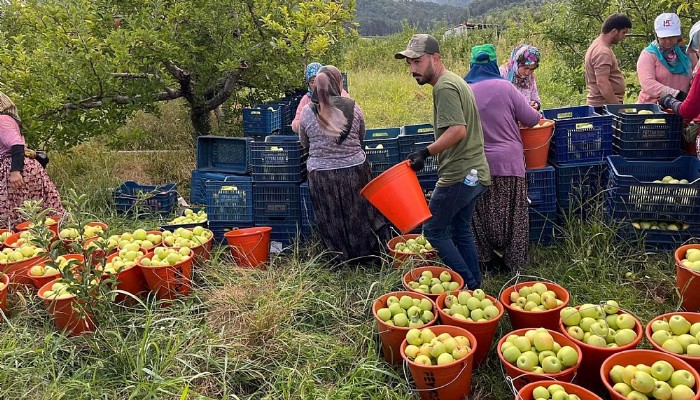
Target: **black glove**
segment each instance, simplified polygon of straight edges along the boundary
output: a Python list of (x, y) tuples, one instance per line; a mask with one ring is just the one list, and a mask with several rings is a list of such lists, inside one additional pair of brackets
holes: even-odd
[(682, 102), (683, 101), (687, 98), (687, 93), (683, 91), (679, 91), (677, 95), (674, 97), (678, 100)]
[(22, 172), (24, 168), (24, 157), (25, 159), (24, 150), (24, 145), (12, 145), (10, 150), (11, 158), (11, 163), (10, 170), (11, 172), (16, 171)]
[(427, 147), (418, 151), (408, 154), (408, 160), (410, 161), (410, 165), (413, 170), (417, 172), (422, 170), (425, 165), (425, 159), (430, 157), (430, 152)]
[(679, 114), (678, 110), (682, 102), (670, 95), (666, 95), (659, 99), (659, 105), (667, 109), (672, 109), (675, 114)]

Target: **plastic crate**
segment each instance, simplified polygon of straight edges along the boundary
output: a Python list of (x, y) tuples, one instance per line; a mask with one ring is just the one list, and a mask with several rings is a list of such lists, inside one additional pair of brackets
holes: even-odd
[(687, 229), (676, 231), (661, 229), (635, 229), (630, 223), (626, 223), (618, 229), (617, 234), (624, 240), (628, 242), (637, 241), (643, 242), (646, 251), (652, 252), (657, 251), (671, 251), (676, 249), (683, 244), (700, 242), (700, 226), (696, 225), (690, 225)]
[(532, 243), (548, 244), (552, 243), (555, 233), (557, 217), (555, 205), (548, 207), (539, 208), (530, 207), (528, 212), (529, 222), (529, 241)]
[(251, 144), (252, 152), (252, 157), (251, 159), (253, 180), (265, 182), (300, 182), (304, 180), (306, 176), (306, 161), (308, 154), (307, 150), (302, 147), (298, 137), (294, 136), (267, 136), (264, 142), (255, 142)]
[[(609, 185), (606, 194), (606, 204), (613, 218), (620, 220), (626, 218), (633, 220), (675, 220), (684, 222), (689, 224), (700, 223), (700, 161), (696, 157), (686, 156), (670, 161), (634, 161), (626, 160), (620, 156), (611, 156), (607, 159), (609, 166)], [(676, 179), (686, 179), (689, 184), (671, 183), (654, 183), (655, 180), (660, 180), (666, 176), (671, 176)]]
[[(405, 132), (398, 137), (399, 149), (399, 161), (406, 160), (409, 154), (422, 149), (426, 147), (435, 140), (434, 133), (419, 133), (406, 135)], [(433, 155), (426, 159), (424, 169), (416, 173), (418, 176), (425, 175), (433, 175), (437, 173), (438, 169), (438, 163), (437, 156)]]
[[(682, 119), (677, 115), (664, 112), (655, 104), (611, 104), (604, 107), (607, 112), (613, 116), (613, 126), (620, 131), (621, 139), (628, 141), (633, 140), (654, 140), (659, 141), (680, 138)], [(643, 110), (647, 112), (651, 112), (651, 114), (637, 114)]]
[(300, 197), (300, 185), (295, 183), (255, 183), (254, 186), (255, 195), (254, 200), (254, 210), (256, 221), (260, 218), (271, 219), (299, 219), (301, 202)]
[[(388, 128), (370, 129), (366, 130), (364, 144), (364, 148), (368, 161), (373, 164), (375, 163), (382, 166), (387, 165), (391, 166), (399, 162), (399, 146), (397, 138), (401, 132), (401, 128)], [(382, 169), (386, 170), (387, 168)]]
[(533, 205), (551, 205), (556, 206), (556, 173), (554, 167), (550, 166), (541, 169), (527, 170), (526, 173), (528, 198)]
[(245, 136), (264, 134), (270, 134), (281, 129), (282, 114), (280, 106), (274, 106), (256, 105), (252, 107), (243, 109), (243, 130)]
[(571, 207), (572, 200), (576, 203), (582, 204), (604, 190), (606, 188), (608, 176), (605, 173), (608, 165), (604, 162), (595, 162), (572, 164), (553, 164), (556, 176), (556, 195), (557, 203), (562, 210), (567, 210)]
[(197, 138), (196, 161), (196, 166), (198, 170), (205, 172), (219, 172), (233, 174), (246, 174), (250, 172), (250, 148), (251, 138), (212, 136), (201, 136)]
[(437, 174), (433, 174), (429, 175), (418, 176), (418, 180), (427, 202), (429, 202), (436, 185), (438, 178)]
[(621, 138), (625, 136), (618, 128), (614, 128), (613, 143), (613, 154), (622, 156), (627, 159), (662, 160), (669, 160), (674, 159), (684, 154), (680, 147), (681, 143), (680, 132), (675, 138), (663, 139), (625, 140)]
[(254, 220), (253, 213), (254, 195), (252, 181), (251, 177), (235, 176), (230, 176), (221, 181), (215, 180), (206, 180), (205, 185), (207, 194), (205, 203), (209, 221), (228, 221), (251, 222)]
[(176, 184), (168, 184), (160, 186), (142, 185), (134, 181), (126, 181), (118, 187), (113, 190), (113, 198), (115, 205), (116, 211), (121, 214), (131, 214), (137, 211), (140, 213), (155, 213), (165, 215), (172, 213), (176, 207), (178, 197)]
[(383, 163), (371, 162), (370, 165), (371, 169), (372, 177), (375, 178), (381, 174), (383, 172), (395, 165), (397, 164), (395, 163)]
[(296, 107), (293, 107), (293, 101), (289, 99), (282, 98), (277, 100), (276, 100), (265, 103), (263, 106), (273, 106), (271, 107), (279, 106), (281, 114), (280, 116), (281, 118), (280, 122), (281, 126), (287, 125), (291, 124), (296, 112)]
[(206, 200), (206, 189), (205, 182), (208, 180), (224, 180), (228, 176), (227, 174), (208, 172), (203, 172), (198, 170), (194, 170), (191, 172), (190, 195), (190, 203), (205, 204)]
[(311, 197), (309, 189), (308, 182), (305, 182), (300, 185), (300, 199), (301, 229), (303, 234), (308, 235), (311, 233), (313, 226), (315, 222), (315, 216)]
[(231, 230), (243, 228), (250, 228), (256, 225), (252, 222), (228, 221), (209, 221), (209, 228), (212, 232), (216, 241), (220, 243), (225, 243), (226, 241), (224, 235), (227, 232)]
[(284, 247), (288, 246), (294, 242), (303, 234), (300, 221), (298, 217), (294, 218), (290, 217), (288, 218), (270, 219), (256, 216), (256, 226), (268, 226), (272, 228), (271, 235), (271, 240), (273, 241), (280, 242)]
[(434, 133), (434, 128), (432, 124), (428, 123), (422, 124), (404, 125), (401, 129), (401, 135), (405, 135), (407, 136), (411, 135), (420, 134)]
[(612, 115), (601, 115), (595, 112), (593, 106), (578, 106), (544, 110), (543, 113), (544, 117), (555, 121), (554, 137), (550, 149), (550, 157), (557, 163), (577, 163), (597, 161), (603, 161), (606, 156), (612, 154)]

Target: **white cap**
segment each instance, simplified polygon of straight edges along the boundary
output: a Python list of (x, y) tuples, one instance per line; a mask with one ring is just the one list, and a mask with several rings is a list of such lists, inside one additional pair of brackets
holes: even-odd
[(698, 21), (691, 27), (689, 37), (689, 48), (690, 48), (696, 51), (700, 50), (700, 21)]
[(661, 13), (655, 20), (654, 27), (657, 37), (662, 38), (677, 36), (681, 36), (681, 23), (679, 17), (674, 13)]

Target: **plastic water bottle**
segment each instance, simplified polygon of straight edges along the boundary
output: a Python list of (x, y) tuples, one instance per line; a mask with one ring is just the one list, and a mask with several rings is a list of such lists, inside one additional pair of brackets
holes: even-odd
[(476, 169), (472, 169), (468, 175), (466, 177), (464, 181), (464, 184), (468, 186), (476, 186), (478, 182), (478, 173)]

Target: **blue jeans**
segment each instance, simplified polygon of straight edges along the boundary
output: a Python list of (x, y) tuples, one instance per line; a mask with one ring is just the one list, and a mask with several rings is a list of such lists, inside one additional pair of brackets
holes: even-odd
[(471, 223), (478, 197), (488, 189), (479, 183), (475, 186), (468, 186), (462, 183), (458, 183), (447, 187), (436, 187), (430, 200), (429, 207), (433, 217), (423, 225), (423, 231), (426, 237), (436, 250), (444, 263), (462, 276), (468, 289), (472, 290), (481, 287), (482, 277), (474, 238), (471, 227)]

